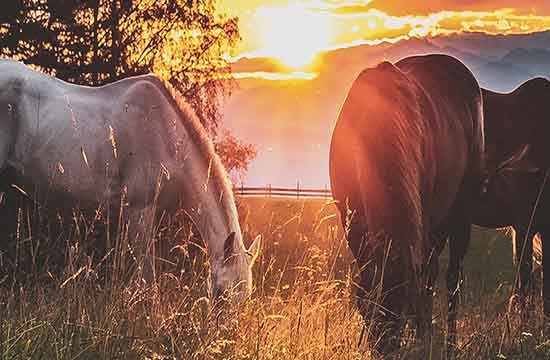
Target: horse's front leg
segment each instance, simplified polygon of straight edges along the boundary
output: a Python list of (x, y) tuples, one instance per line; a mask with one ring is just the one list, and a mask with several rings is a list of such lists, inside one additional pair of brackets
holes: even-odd
[(128, 239), (134, 252), (137, 268), (137, 273), (138, 279), (142, 280), (149, 285), (154, 283), (156, 279), (155, 266), (155, 236), (154, 232), (155, 212), (153, 206), (147, 206), (143, 208), (128, 209)]
[(516, 283), (516, 292), (518, 296), (522, 317), (525, 318), (530, 312), (526, 305), (529, 305), (529, 297), (533, 292), (532, 275), (533, 253), (533, 241), (534, 231), (527, 232), (522, 226), (514, 226), (515, 234), (514, 242), (515, 250), (515, 258), (518, 269), (518, 275)]

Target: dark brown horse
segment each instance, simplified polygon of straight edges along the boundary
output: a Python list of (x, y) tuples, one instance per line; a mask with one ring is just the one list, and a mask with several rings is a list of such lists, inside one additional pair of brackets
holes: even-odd
[[(550, 163), (550, 145), (546, 137), (550, 134), (550, 81), (543, 78), (535, 78), (524, 83), (511, 93), (503, 94), (483, 89), (487, 166), (489, 174), (486, 194), (474, 208), (474, 224), (492, 228), (513, 226), (515, 233), (515, 255), (519, 270), (518, 282), (520, 302), (522, 305), (531, 288), (532, 257), (533, 251), (533, 236), (538, 232), (543, 239), (550, 236), (550, 192), (545, 179)], [(543, 288), (544, 294), (544, 315), (550, 315), (550, 277), (545, 275)], [(519, 153), (523, 153), (514, 164), (502, 165), (509, 158)], [(543, 243), (543, 253), (550, 257), (549, 242)], [(542, 267), (550, 273), (550, 261), (545, 261)]]
[(431, 344), (432, 287), (437, 273), (438, 257), (445, 239), (450, 235), (450, 246), (455, 256), (451, 259), (448, 278), (449, 300), (449, 342), (455, 343), (457, 298), (462, 261), (470, 240), (471, 204), (481, 187), (484, 148), (481, 91), (475, 78), (459, 60), (444, 55), (407, 57), (393, 65), (387, 62), (365, 70), (355, 80), (343, 105), (333, 134), (330, 153), (330, 173), (333, 196), (337, 200), (342, 222), (348, 226), (348, 242), (360, 268), (358, 299), (359, 308), (365, 320), (374, 320), (368, 336), (376, 349), (387, 354), (398, 347), (405, 317), (412, 316), (417, 322), (418, 337), (422, 339), (425, 351), (429, 351)]

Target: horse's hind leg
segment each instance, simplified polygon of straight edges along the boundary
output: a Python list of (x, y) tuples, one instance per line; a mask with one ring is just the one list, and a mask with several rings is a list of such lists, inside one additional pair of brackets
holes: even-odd
[(544, 316), (547, 321), (550, 319), (550, 226), (545, 225), (540, 234), (542, 246), (542, 261), (543, 273), (542, 271), (543, 285), (542, 289), (543, 297), (543, 302)]
[[(348, 216), (347, 210), (343, 210), (341, 214), (343, 223), (347, 223), (347, 236), (348, 244), (355, 258), (359, 268), (359, 281), (356, 285), (356, 300), (359, 311), (365, 322), (364, 332), (367, 336), (367, 340), (371, 348), (384, 355), (390, 354), (399, 348), (401, 335), (404, 323), (400, 310), (403, 299), (403, 284), (399, 283), (393, 290), (388, 284), (388, 279), (384, 279), (384, 266), (380, 260), (386, 250), (381, 248), (377, 249), (380, 256), (374, 255), (374, 249), (366, 247), (369, 235), (365, 217), (360, 212), (354, 212)], [(383, 289), (391, 289), (386, 294)]]
[(448, 304), (447, 320), (448, 322), (447, 345), (447, 359), (453, 359), (455, 356), (455, 352), (457, 344), (457, 329), (456, 324), (460, 291), (463, 274), (463, 260), (470, 242), (471, 232), (470, 222), (467, 219), (457, 220), (451, 229), (449, 240), (449, 266), (447, 276)]
[(433, 314), (434, 286), (437, 278), (439, 267), (439, 256), (446, 242), (446, 236), (432, 236), (432, 243), (435, 247), (431, 249), (423, 276), (425, 280), (425, 288), (421, 289), (422, 293), (421, 301), (419, 311), (419, 318), (417, 322), (417, 340), (422, 342), (421, 344), (424, 349), (424, 358), (433, 358), (433, 333), (432, 318)]
[(515, 232), (515, 239), (514, 239), (516, 263), (518, 268), (518, 274), (516, 286), (516, 291), (517, 293), (522, 315), (523, 316), (529, 313), (526, 308), (528, 302), (528, 298), (532, 293), (533, 288), (532, 279), (533, 251), (533, 241), (534, 231), (527, 232), (527, 230), (520, 226), (514, 226)]

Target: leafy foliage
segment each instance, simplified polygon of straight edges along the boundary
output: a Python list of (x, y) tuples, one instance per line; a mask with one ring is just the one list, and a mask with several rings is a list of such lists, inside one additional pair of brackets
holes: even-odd
[(228, 131), (224, 131), (223, 135), (215, 145), (217, 154), (220, 156), (222, 162), (230, 174), (231, 180), (235, 183), (243, 181), (250, 163), (255, 157), (257, 155), (257, 151), (254, 145), (245, 143), (237, 138)]
[[(17, 59), (64, 80), (79, 84), (92, 85), (102, 85), (129, 76), (153, 72), (166, 79), (181, 92), (193, 107), (203, 124), (213, 136), (217, 132), (221, 119), (221, 102), (231, 91), (233, 84), (230, 77), (230, 67), (225, 57), (239, 39), (238, 20), (218, 13), (215, 0), (69, 0), (10, 0), (9, 4), (3, 4), (0, 16), (0, 55)], [(223, 151), (222, 162), (241, 179), (256, 153), (252, 146), (238, 141), (234, 136), (224, 134), (218, 148)]]

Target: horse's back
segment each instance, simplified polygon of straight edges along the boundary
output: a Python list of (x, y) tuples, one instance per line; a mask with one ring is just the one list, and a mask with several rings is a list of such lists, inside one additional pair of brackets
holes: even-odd
[[(374, 69), (365, 70), (355, 81), (343, 106), (332, 137), (331, 154), (331, 179), (337, 198), (362, 199), (356, 194), (363, 185), (359, 186), (354, 168), (357, 162), (341, 160), (348, 158), (360, 158), (373, 163), (380, 173), (384, 167), (385, 180), (406, 182), (412, 179), (398, 179), (402, 172), (399, 167), (406, 167), (418, 177), (416, 187), (423, 187), (420, 192), (427, 194), (435, 190), (433, 201), (447, 202), (443, 210), (448, 210), (465, 176), (481, 177), (483, 162), (483, 126), (480, 89), (470, 71), (456, 59), (446, 56), (435, 55), (406, 58), (393, 65), (383, 64)], [(402, 155), (401, 165), (392, 169), (390, 158)], [(346, 176), (337, 175), (343, 172)]]
[(550, 150), (547, 146), (547, 135), (550, 131), (550, 84), (550, 80), (543, 78), (533, 78), (523, 83), (510, 93), (499, 93), (486, 89), (482, 89), (483, 95), (483, 104), (485, 119), (487, 150), (489, 157), (489, 166), (494, 167), (499, 163), (510, 157), (520, 147), (530, 143), (530, 156), (536, 159), (539, 165), (549, 165), (547, 155)]
[[(356, 208), (361, 208), (362, 197), (359, 193), (363, 190), (374, 193), (382, 193), (387, 181), (396, 178), (400, 172), (415, 168), (415, 162), (405, 167), (393, 163), (388, 155), (394, 150), (396, 158), (406, 154), (419, 156), (418, 142), (422, 132), (421, 123), (416, 123), (420, 127), (410, 126), (413, 122), (406, 124), (418, 109), (411, 102), (416, 96), (416, 89), (401, 72), (390, 63), (382, 63), (376, 67), (364, 70), (353, 83), (341, 110), (332, 135), (330, 154), (330, 171), (333, 194), (343, 206), (346, 201)], [(394, 169), (395, 173), (378, 171), (381, 166)], [(368, 178), (361, 178), (362, 172), (369, 173)], [(404, 143), (400, 140), (406, 138), (411, 141)]]
[(519, 85), (513, 92), (501, 93), (482, 88), (483, 96), (484, 118), (486, 139), (487, 169), (491, 175), (499, 165), (527, 146), (527, 151), (515, 168), (503, 170), (491, 181), (487, 193), (474, 209), (474, 223), (491, 228), (513, 225), (526, 228), (531, 221), (532, 210), (537, 202), (537, 214), (534, 220), (533, 227), (537, 228), (539, 223), (544, 223), (543, 216), (548, 212), (549, 196), (545, 190), (539, 200), (539, 192), (544, 182), (545, 172), (550, 166), (550, 147), (547, 139), (550, 131), (550, 80), (543, 78), (534, 78)]
[(478, 83), (471, 71), (459, 60), (451, 56), (440, 54), (432, 54), (430, 55), (424, 55), (412, 56), (404, 58), (395, 63), (395, 66), (405, 73), (414, 77), (425, 85), (430, 85), (445, 93), (455, 92), (459, 92), (467, 96), (473, 91), (481, 92)]
[[(413, 79), (422, 87), (431, 104), (436, 110), (436, 116), (428, 120), (436, 121), (432, 125), (436, 132), (439, 127), (447, 127), (458, 133), (463, 141), (467, 141), (472, 150), (468, 155), (481, 161), (484, 145), (482, 102), (481, 90), (477, 81), (469, 69), (456, 58), (446, 55), (432, 55), (408, 57), (397, 62), (396, 66)], [(444, 141), (453, 140), (448, 135)], [(481, 166), (481, 162), (475, 166)]]
[(526, 128), (522, 131), (529, 137), (527, 141), (531, 144), (531, 157), (536, 166), (543, 168), (550, 168), (550, 142), (547, 140), (550, 133), (550, 81), (546, 78), (537, 77), (527, 81), (514, 91), (515, 97), (519, 98), (519, 105), (514, 113), (514, 116), (519, 127)]
[(28, 193), (40, 190), (39, 198), (47, 196), (53, 208), (80, 206), (93, 208), (102, 203), (119, 200), (121, 188), (125, 185), (128, 193), (142, 201), (153, 196), (160, 171), (164, 168), (172, 174), (176, 174), (176, 147), (185, 137), (185, 127), (180, 120), (181, 116), (164, 89), (162, 81), (153, 75), (144, 75), (125, 79), (100, 87), (89, 87), (70, 84), (23, 67), (21, 77), (22, 99), (16, 139), (7, 163), (19, 173), (18, 181)]

